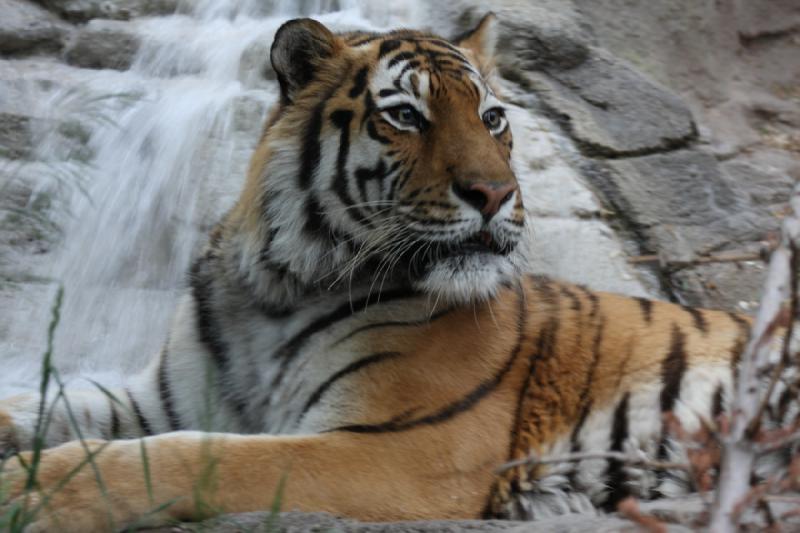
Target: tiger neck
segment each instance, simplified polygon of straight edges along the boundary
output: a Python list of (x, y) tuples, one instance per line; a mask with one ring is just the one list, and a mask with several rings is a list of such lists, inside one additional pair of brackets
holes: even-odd
[(381, 291), (409, 288), (409, 284), (388, 274), (377, 280), (375, 274), (377, 265), (371, 261), (360, 262), (360, 266), (354, 269), (355, 251), (348, 241), (339, 238), (329, 229), (310, 230), (308, 220), (281, 226), (272, 222), (288, 215), (298, 220), (308, 216), (308, 208), (301, 215), (299, 207), (305, 202), (287, 195), (286, 199), (275, 193), (269, 201), (278, 207), (263, 207), (272, 211), (271, 217), (256, 217), (256, 212), (241, 209), (241, 201), (212, 233), (206, 257), (212, 257), (219, 276), (229, 281), (226, 290), (236, 292), (241, 296), (256, 301), (264, 312), (278, 316), (285, 315), (293, 310), (344, 292), (354, 295), (371, 293), (377, 297)]
[(263, 136), (253, 155), (244, 188), (237, 203), (212, 234), (210, 246), (221, 257), (222, 275), (231, 280), (237, 280), (238, 289), (259, 301), (263, 307), (281, 312), (336, 292), (376, 292), (390, 288), (402, 288), (409, 282), (388, 277), (375, 281), (375, 262), (360, 260), (353, 239), (340, 233), (330, 222), (316, 191), (308, 185), (302, 186), (300, 177), (304, 172), (302, 142), (295, 129), (285, 127), (278, 119), (279, 113), (274, 113), (269, 120)]

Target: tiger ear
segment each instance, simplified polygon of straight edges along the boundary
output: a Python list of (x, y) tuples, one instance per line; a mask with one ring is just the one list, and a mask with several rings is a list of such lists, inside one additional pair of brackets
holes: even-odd
[(282, 103), (287, 104), (292, 102), (299, 91), (315, 78), (316, 70), (322, 62), (334, 56), (340, 48), (339, 40), (328, 28), (313, 19), (303, 18), (288, 21), (281, 26), (276, 33), (270, 52), (270, 59), (280, 85)]
[(486, 75), (491, 69), (494, 63), (496, 45), (498, 34), (498, 24), (496, 16), (492, 11), (483, 16), (476, 26), (472, 29), (456, 37), (452, 40), (457, 46), (466, 49), (472, 53), (482, 74)]

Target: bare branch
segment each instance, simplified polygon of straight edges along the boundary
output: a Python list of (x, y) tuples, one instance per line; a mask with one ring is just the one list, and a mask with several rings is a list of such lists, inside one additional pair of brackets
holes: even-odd
[(634, 497), (628, 497), (620, 501), (617, 506), (617, 510), (620, 514), (639, 525), (643, 529), (651, 533), (666, 533), (668, 530), (666, 524), (653, 516), (642, 513), (639, 507), (638, 502)]
[(778, 435), (774, 438), (766, 441), (759, 439), (760, 442), (753, 448), (757, 454), (762, 454), (776, 451), (795, 443), (800, 442), (800, 429), (780, 435)]
[[(791, 307), (797, 307), (790, 294), (796, 285), (792, 268), (797, 264), (794, 255), (800, 236), (800, 184), (794, 188), (791, 200), (792, 211), (784, 220), (779, 244), (771, 256), (765, 288), (759, 311), (751, 331), (751, 337), (741, 357), (737, 382), (734, 389), (729, 433), (723, 437), (723, 456), (718, 485), (712, 510), (710, 530), (716, 533), (733, 533), (737, 528), (740, 506), (751, 493), (750, 479), (757, 453), (757, 447), (754, 441), (754, 430), (760, 427), (764, 404), (760, 377), (771, 373), (770, 350), (775, 335), (780, 328), (788, 301)], [(772, 373), (776, 380), (780, 373)], [(794, 316), (790, 314), (790, 321), (794, 321)]]
[(661, 256), (657, 254), (650, 254), (631, 257), (626, 260), (631, 264), (660, 263), (664, 266), (673, 269), (679, 269), (702, 264), (751, 261), (764, 261), (766, 254), (761, 252), (738, 252), (732, 252), (708, 255), (697, 257), (686, 261), (666, 260)]

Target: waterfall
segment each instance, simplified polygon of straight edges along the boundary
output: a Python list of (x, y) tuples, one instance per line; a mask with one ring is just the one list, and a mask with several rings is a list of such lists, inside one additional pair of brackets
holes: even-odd
[[(82, 186), (59, 191), (68, 214), (58, 220), (63, 230), (46, 275), (64, 285), (65, 297), (55, 341), (54, 362), (64, 374), (105, 372), (129, 374), (141, 368), (164, 342), (178, 295), (186, 287), (186, 269), (205, 241), (207, 231), (236, 200), (267, 110), (278, 98), (277, 82), (267, 79), (269, 47), (277, 28), (290, 17), (313, 16), (335, 30), (377, 30), (404, 25), (416, 26), (415, 15), (421, 9), (414, 1), (394, 2), (390, 9), (378, 1), (352, 0), (205, 0), (193, 3), (190, 11), (167, 16), (135, 19), (129, 23), (141, 43), (128, 72), (88, 71), (80, 87), (70, 84), (55, 92), (44, 105), (54, 120), (62, 123), (68, 114), (89, 130), (88, 159), (77, 168)], [(2, 381), (13, 381), (11, 388), (34, 385), (39, 354), (17, 354), (11, 359), (23, 361), (24, 371), (9, 361)], [(62, 170), (77, 163), (65, 160), (45, 138), (38, 150), (38, 158)], [(31, 328), (30, 317), (16, 314), (11, 327)], [(45, 331), (47, 324), (35, 324), (36, 329)]]

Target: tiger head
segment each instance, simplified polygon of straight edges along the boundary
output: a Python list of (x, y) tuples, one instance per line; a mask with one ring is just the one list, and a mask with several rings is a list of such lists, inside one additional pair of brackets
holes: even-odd
[(515, 272), (514, 252), (524, 228), (524, 212), (519, 186), (511, 166), (512, 135), (503, 105), (488, 82), (494, 45), (495, 19), (490, 13), (473, 30), (452, 41), (422, 32), (403, 30), (380, 34), (359, 33), (335, 34), (311, 18), (291, 20), (278, 30), (269, 56), (280, 85), (280, 99), (253, 158), (248, 185), (254, 204), (261, 265), (295, 275), (303, 284), (356, 279), (371, 283), (393, 280), (456, 302), (488, 297)]

